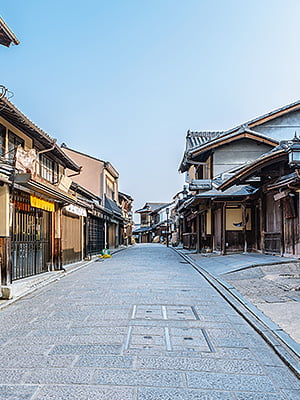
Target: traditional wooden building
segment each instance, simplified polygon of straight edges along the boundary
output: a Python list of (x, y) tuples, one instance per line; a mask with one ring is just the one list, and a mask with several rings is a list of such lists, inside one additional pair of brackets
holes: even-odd
[(99, 198), (101, 209), (101, 213), (90, 217), (88, 234), (90, 238), (89, 243), (95, 243), (90, 248), (89, 252), (93, 254), (97, 254), (105, 248), (117, 248), (122, 241), (121, 235), (124, 230), (124, 221), (119, 204), (118, 185), (119, 174), (110, 162), (102, 160), (67, 147), (67, 144), (62, 144), (63, 151), (76, 162), (81, 168), (80, 174), (72, 176), (73, 181), (77, 183)]
[(284, 256), (300, 257), (300, 204), (299, 200), (300, 186), (300, 142), (297, 138), (293, 140), (281, 142), (279, 146), (261, 157), (257, 160), (243, 167), (233, 176), (227, 180), (220, 186), (220, 190), (227, 190), (233, 186), (239, 185), (250, 184), (256, 188), (256, 192), (251, 201), (251, 207), (256, 223), (253, 229), (253, 235), (255, 239), (253, 243), (253, 249), (259, 252)]
[(123, 193), (119, 191), (118, 196), (119, 194), (119, 202), (122, 213), (123, 221), (124, 221), (123, 225), (123, 229), (120, 236), (121, 238), (121, 244), (127, 246), (131, 244), (132, 244), (133, 219), (132, 209), (133, 203), (133, 199), (130, 195)]
[(154, 238), (153, 240), (160, 243), (171, 243), (171, 233), (172, 233), (171, 229), (172, 225), (171, 216), (171, 211), (173, 208), (173, 203), (167, 203), (157, 208), (151, 212), (152, 227), (152, 231)]
[[(185, 248), (194, 249), (198, 251), (215, 251), (223, 253), (231, 251), (244, 251), (245, 235), (249, 247), (252, 243), (251, 232), (251, 212), (247, 205), (249, 196), (254, 189), (246, 186), (242, 188), (233, 188), (223, 193), (218, 190), (219, 185), (239, 167), (249, 161), (255, 159), (275, 146), (279, 142), (244, 127), (235, 132), (229, 134), (217, 132), (188, 132), (187, 139), (187, 149), (180, 167), (180, 172), (187, 172), (188, 176), (189, 199), (182, 203), (178, 210), (182, 216), (183, 231), (182, 240)], [(243, 229), (242, 223), (247, 218), (247, 224)]]
[(155, 227), (159, 221), (158, 222), (159, 215), (158, 213), (156, 219), (155, 218), (156, 214), (155, 211), (163, 208), (169, 204), (167, 203), (151, 202), (147, 202), (142, 208), (134, 211), (140, 215), (140, 225), (138, 229), (134, 229), (133, 233), (139, 242), (144, 243), (151, 243), (155, 236)]
[(243, 186), (221, 186), (225, 181), (234, 176), (241, 167), (253, 162), (278, 145), (278, 139), (290, 138), (295, 127), (300, 127), (300, 101), (293, 103), (254, 119), (227, 131), (219, 132), (187, 132), (186, 147), (179, 170), (187, 175), (188, 190), (187, 199), (179, 203), (177, 208), (180, 224), (181, 240), (185, 248), (195, 249), (199, 251), (216, 251), (223, 254), (233, 251), (248, 251), (257, 248), (257, 233), (260, 225), (259, 218), (253, 207), (253, 199), (257, 194), (258, 187), (246, 181)]
[(3, 297), (13, 297), (14, 281), (48, 271), (61, 268), (61, 256), (62, 242), (61, 219), (63, 206), (77, 203), (75, 194), (70, 190), (71, 181), (66, 174), (66, 168), (77, 174), (81, 169), (71, 158), (67, 156), (51, 137), (32, 122), (7, 99), (3, 98), (0, 101), (0, 253), (1, 275), (1, 291)]

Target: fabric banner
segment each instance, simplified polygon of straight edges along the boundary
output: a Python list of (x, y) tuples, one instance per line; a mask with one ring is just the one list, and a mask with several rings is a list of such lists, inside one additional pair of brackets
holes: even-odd
[(31, 206), (37, 208), (47, 211), (54, 212), (55, 210), (55, 205), (54, 203), (37, 197), (32, 195), (30, 195), (30, 202)]

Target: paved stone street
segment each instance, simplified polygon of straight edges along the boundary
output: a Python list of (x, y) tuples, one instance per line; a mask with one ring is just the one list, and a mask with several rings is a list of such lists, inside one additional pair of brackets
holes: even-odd
[(255, 253), (243, 254), (232, 254), (224, 256), (213, 255), (205, 255), (188, 252), (191, 259), (197, 263), (203, 269), (216, 278), (231, 284), (244, 298), (248, 300), (274, 322), (300, 345), (300, 269), (298, 261), (284, 257), (265, 255)]
[(18, 301), (0, 312), (0, 400), (209, 400), (259, 400), (300, 399), (299, 381), (261, 338), (196, 271), (171, 249), (158, 245), (137, 245), (102, 262), (95, 262), (42, 289)]

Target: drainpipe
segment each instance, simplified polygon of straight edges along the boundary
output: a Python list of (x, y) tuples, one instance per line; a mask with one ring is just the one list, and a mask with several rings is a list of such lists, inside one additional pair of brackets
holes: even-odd
[(43, 149), (45, 150), (40, 151), (37, 153), (38, 155), (43, 154), (47, 152), (49, 152), (53, 150), (56, 146), (56, 140), (54, 140), (53, 143), (52, 147), (48, 149)]

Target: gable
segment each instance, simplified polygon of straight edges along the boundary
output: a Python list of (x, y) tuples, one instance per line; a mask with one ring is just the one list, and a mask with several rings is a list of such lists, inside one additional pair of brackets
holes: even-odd
[(291, 140), (294, 136), (296, 131), (299, 137), (300, 131), (300, 110), (296, 110), (288, 113), (284, 115), (280, 116), (262, 124), (255, 126), (255, 131), (259, 132), (265, 135), (269, 136), (278, 140)]
[(264, 143), (258, 142), (254, 140), (246, 138), (242, 138), (233, 142), (224, 144), (225, 145), (220, 146), (214, 150), (213, 161), (213, 175), (214, 177), (227, 171), (229, 171), (236, 167), (241, 166), (258, 158), (263, 154), (271, 150), (273, 147), (268, 144)]

